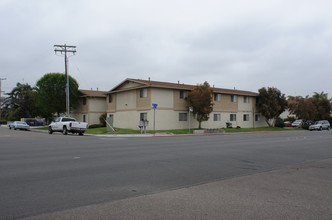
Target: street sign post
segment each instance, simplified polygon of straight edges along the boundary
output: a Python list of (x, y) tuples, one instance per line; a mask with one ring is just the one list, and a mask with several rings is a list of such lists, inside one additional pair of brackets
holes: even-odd
[(156, 122), (155, 117), (155, 111), (158, 105), (159, 104), (153, 103), (152, 102), (152, 106), (154, 110), (154, 123), (153, 128), (154, 132), (153, 132), (155, 136), (155, 120)]
[(190, 106), (188, 111), (189, 113), (189, 120), (188, 118), (189, 124), (189, 135), (190, 133), (191, 126), (190, 121), (190, 113), (193, 112), (193, 108), (194, 107)]

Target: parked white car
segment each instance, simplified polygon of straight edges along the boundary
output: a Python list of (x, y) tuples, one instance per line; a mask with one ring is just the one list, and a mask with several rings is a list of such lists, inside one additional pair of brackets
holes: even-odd
[(319, 120), (321, 121), (316, 121), (314, 124), (309, 126), (309, 129), (310, 131), (315, 130), (329, 130), (330, 128), (330, 123), (326, 120)]
[(88, 128), (88, 124), (84, 122), (77, 122), (75, 118), (67, 117), (59, 117), (49, 125), (48, 132), (50, 134), (52, 134), (54, 132), (61, 132), (65, 135), (66, 135), (70, 132), (71, 133), (78, 133), (81, 137)]
[(302, 120), (296, 120), (292, 123), (292, 127), (301, 127), (303, 122)]
[(14, 129), (14, 130), (18, 129), (23, 130), (30, 130), (30, 126), (25, 122), (17, 121), (13, 121), (15, 122), (10, 123), (8, 127), (10, 128), (8, 129)]

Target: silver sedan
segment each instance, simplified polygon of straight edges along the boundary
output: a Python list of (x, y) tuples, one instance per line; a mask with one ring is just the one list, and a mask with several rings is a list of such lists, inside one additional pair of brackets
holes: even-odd
[(14, 129), (14, 130), (18, 129), (23, 130), (30, 130), (30, 126), (25, 122), (18, 121), (14, 121), (14, 122), (9, 124), (9, 129)]

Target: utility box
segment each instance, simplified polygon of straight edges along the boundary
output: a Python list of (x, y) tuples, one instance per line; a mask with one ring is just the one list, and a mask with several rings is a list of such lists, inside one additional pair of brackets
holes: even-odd
[(146, 128), (149, 124), (149, 121), (145, 120), (140, 120), (139, 123), (138, 127), (139, 127), (142, 135), (144, 129), (144, 133), (146, 133)]
[(113, 117), (107, 117), (106, 120), (107, 124), (106, 122), (106, 126), (107, 132), (110, 132), (114, 130), (109, 126), (110, 124), (113, 128)]

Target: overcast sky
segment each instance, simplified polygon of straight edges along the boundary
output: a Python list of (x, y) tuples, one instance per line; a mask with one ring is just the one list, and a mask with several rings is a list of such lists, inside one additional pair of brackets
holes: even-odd
[(276, 87), (284, 94), (293, 96), (298, 95), (304, 96), (323, 91), (332, 96), (332, 0), (200, 0), (54, 0), (0, 0), (0, 41), (1, 45), (0, 62), (0, 78), (8, 78), (2, 82), (2, 90), (9, 93), (17, 82), (28, 83), (33, 86), (44, 74), (52, 72), (64, 72), (64, 57), (54, 53), (54, 44), (77, 45), (77, 54), (69, 58), (69, 72), (78, 82), (81, 89), (90, 89), (109, 90), (127, 78), (147, 79), (177, 83), (194, 84), (208, 82), (216, 87), (255, 91), (262, 87)]

